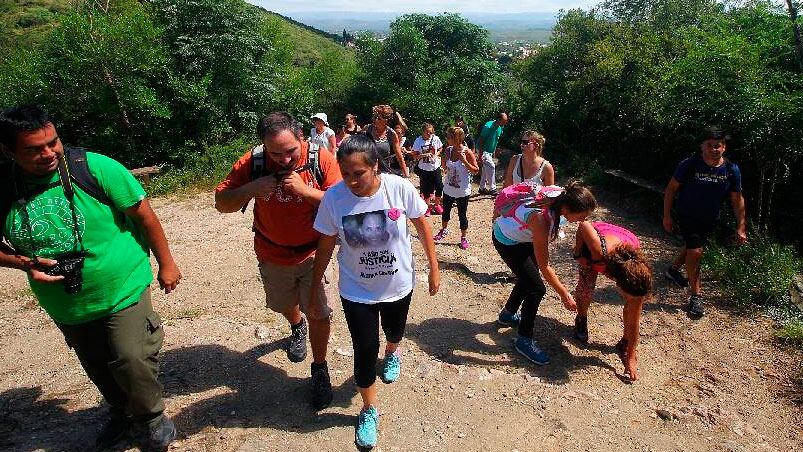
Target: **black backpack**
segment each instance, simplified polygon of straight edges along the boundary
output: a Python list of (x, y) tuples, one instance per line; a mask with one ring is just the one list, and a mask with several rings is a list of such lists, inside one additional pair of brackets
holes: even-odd
[(106, 205), (113, 206), (112, 202), (100, 185), (98, 181), (91, 173), (87, 161), (85, 148), (64, 146), (64, 157), (59, 160), (59, 172), (61, 180), (45, 186), (39, 187), (37, 191), (26, 193), (20, 193), (19, 190), (23, 187), (19, 170), (13, 160), (0, 163), (0, 237), (2, 237), (3, 225), (13, 203), (25, 196), (32, 196), (59, 185), (64, 186), (65, 196), (71, 203), (74, 197), (73, 183), (98, 201)]

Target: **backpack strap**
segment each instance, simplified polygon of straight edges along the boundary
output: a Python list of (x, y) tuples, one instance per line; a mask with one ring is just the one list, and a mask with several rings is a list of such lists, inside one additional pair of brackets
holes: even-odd
[(519, 171), (520, 178), (522, 182), (525, 180), (524, 175), (522, 160), (523, 158), (523, 154), (519, 154), (516, 165), (517, 164)]
[(257, 179), (263, 175), (266, 167), (265, 160), (264, 145), (260, 144), (252, 149), (251, 162), (251, 181)]
[[(64, 161), (66, 172), (59, 169), (61, 175), (63, 173), (69, 176), (69, 181), (62, 180), (62, 184), (65, 188), (65, 194), (71, 202), (74, 197), (74, 191), (70, 182), (72, 181), (85, 192), (100, 202), (109, 206), (113, 205), (112, 201), (104, 191), (96, 177), (91, 174), (87, 161), (86, 149), (77, 147), (64, 147), (65, 157)], [(66, 193), (69, 189), (70, 193)]]
[(322, 190), (324, 182), (324, 176), (320, 164), (320, 160), (319, 156), (320, 150), (320, 146), (316, 143), (309, 143), (308, 156), (308, 163), (315, 179), (318, 185)]

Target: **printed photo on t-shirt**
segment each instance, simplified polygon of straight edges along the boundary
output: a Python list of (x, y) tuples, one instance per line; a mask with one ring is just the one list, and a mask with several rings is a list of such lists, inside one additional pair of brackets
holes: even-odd
[(395, 221), (391, 221), (388, 217), (388, 211), (384, 210), (376, 210), (378, 211), (366, 212), (342, 217), (342, 222), (345, 239), (348, 245), (354, 248), (376, 248), (385, 247), (392, 238), (398, 236), (398, 226)]

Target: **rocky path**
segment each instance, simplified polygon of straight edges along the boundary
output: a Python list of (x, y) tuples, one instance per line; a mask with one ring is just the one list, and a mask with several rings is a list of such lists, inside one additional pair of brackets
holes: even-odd
[[(457, 247), (456, 220), (450, 237), (437, 247), (443, 271), (441, 292), (433, 298), (416, 290), (403, 346), (403, 375), (398, 383), (380, 387), (380, 445), (381, 451), (535, 451), (591, 450), (612, 451), (802, 451), (800, 390), (791, 383), (800, 376), (801, 355), (775, 345), (767, 321), (730, 312), (725, 305), (712, 305), (702, 320), (692, 321), (682, 312), (683, 293), (657, 276), (656, 298), (644, 308), (639, 381), (629, 385), (620, 379), (622, 368), (613, 346), (621, 334), (621, 302), (609, 281), (601, 279), (589, 321), (592, 342), (585, 347), (570, 339), (573, 318), (550, 289), (542, 305), (535, 335), (553, 359), (550, 365), (536, 368), (512, 351), (513, 331), (495, 326), (495, 315), (512, 287), (507, 271), (488, 238), (492, 200), (482, 196), (469, 203), (471, 248), (465, 252)], [(279, 316), (266, 311), (251, 244), (250, 215), (222, 215), (213, 210), (210, 193), (154, 201), (185, 277), (176, 293), (155, 296), (154, 302), (167, 324), (162, 368), (169, 415), (175, 418), (181, 437), (171, 451), (262, 451), (353, 450), (353, 425), (360, 402), (353, 385), (350, 339), (340, 309), (336, 309), (329, 359), (335, 393), (333, 406), (315, 415), (307, 406), (308, 363), (290, 364), (280, 348), (289, 329)], [(21, 273), (1, 269), (0, 300), (0, 449), (27, 451), (88, 450), (105, 412), (98, 395), (52, 323), (37, 307)], [(595, 217), (625, 225), (639, 233), (646, 251), (661, 270), (677, 245), (661, 232), (659, 223), (617, 209), (603, 198)], [(573, 284), (575, 273), (567, 239), (554, 246), (553, 255), (559, 276)], [(419, 281), (426, 285), (425, 260), (417, 243)], [(432, 217), (433, 229), (439, 226), (439, 217)]]

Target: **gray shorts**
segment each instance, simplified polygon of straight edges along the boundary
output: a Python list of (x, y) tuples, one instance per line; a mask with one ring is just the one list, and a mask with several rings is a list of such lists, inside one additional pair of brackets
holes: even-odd
[[(322, 319), (329, 318), (333, 312), (330, 304), (333, 269), (331, 261), (327, 267), (319, 287), (317, 301), (319, 309), (310, 311), (310, 296), (313, 274), (314, 256), (296, 265), (280, 265), (268, 262), (260, 263), (258, 268), (261, 276), (266, 296), (266, 306), (273, 311), (280, 313), (285, 313), (295, 306), (299, 306), (302, 312), (312, 319)], [(312, 315), (317, 311), (321, 315)]]

